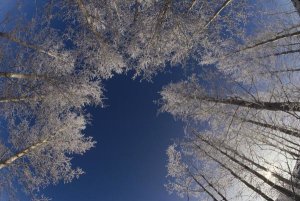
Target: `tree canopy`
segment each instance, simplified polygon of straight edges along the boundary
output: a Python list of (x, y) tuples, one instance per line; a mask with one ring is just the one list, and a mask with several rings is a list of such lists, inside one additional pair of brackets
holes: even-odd
[[(82, 169), (72, 167), (71, 154), (83, 154), (95, 145), (93, 139), (84, 135), (83, 131), (90, 120), (86, 107), (90, 105), (103, 106), (103, 81), (117, 74), (133, 72), (133, 79), (150, 80), (169, 66), (179, 66), (194, 73), (188, 77), (182, 77), (183, 81), (165, 86), (161, 92), (160, 111), (170, 113), (186, 123), (186, 135), (183, 141), (169, 147), (167, 152), (169, 159), (167, 167), (170, 181), (166, 188), (181, 195), (190, 195), (210, 200), (227, 200), (262, 199), (269, 200), (300, 200), (299, 167), (299, 114), (300, 110), (299, 93), (299, 41), (300, 31), (297, 1), (283, 0), (293, 6), (280, 6), (280, 1), (214, 0), (210, 1), (188, 0), (86, 0), (63, 1), (49, 0), (41, 4), (35, 3), (35, 13), (28, 16), (24, 15), (24, 2), (18, 2), (14, 10), (2, 16), (0, 24), (0, 84), (1, 124), (5, 125), (7, 136), (0, 140), (0, 193), (9, 192), (10, 199), (15, 199), (17, 185), (21, 187), (34, 200), (47, 200), (40, 192), (48, 185), (71, 181), (83, 173)], [(196, 69), (190, 67), (194, 61)]]

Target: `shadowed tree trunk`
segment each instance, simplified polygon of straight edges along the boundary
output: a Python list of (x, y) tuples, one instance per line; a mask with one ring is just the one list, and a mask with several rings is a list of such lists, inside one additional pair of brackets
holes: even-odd
[(247, 46), (239, 50), (234, 52), (233, 54), (241, 52), (247, 50), (255, 48), (260, 46), (263, 45), (273, 42), (275, 42), (279, 40), (284, 39), (291, 37), (298, 36), (300, 35), (300, 31), (294, 31), (296, 32), (281, 34), (277, 34), (274, 36), (270, 38), (254, 44), (252, 45)]
[(8, 33), (0, 32), (0, 38), (4, 38), (19, 45), (36, 51), (47, 55), (53, 58), (64, 61), (64, 58), (61, 58), (58, 54), (54, 52), (48, 51), (38, 46), (34, 45), (31, 44), (21, 40)]
[(300, 0), (292, 0), (293, 4), (294, 4), (295, 8), (300, 16)]
[(200, 175), (209, 186), (216, 192), (217, 192), (217, 193), (222, 199), (222, 201), (228, 201), (226, 197), (217, 189), (215, 187), (203, 174), (199, 173), (196, 174), (199, 175)]
[(267, 184), (271, 186), (278, 191), (283, 194), (289, 197), (294, 197), (300, 200), (300, 195), (295, 194), (294, 192), (282, 187), (283, 186), (278, 185), (267, 178), (258, 172), (252, 169), (247, 165), (243, 163), (237, 159), (229, 155), (225, 152), (219, 149), (214, 146), (209, 144), (209, 142), (203, 139), (202, 140), (202, 141), (208, 144), (222, 154), (227, 157), (234, 162), (245, 169), (246, 170), (254, 175), (258, 178), (265, 182)]
[(261, 101), (251, 102), (246, 100), (234, 98), (228, 97), (230, 98), (219, 98), (204, 96), (195, 96), (193, 97), (189, 97), (192, 99), (196, 99), (214, 103), (219, 103), (223, 104), (234, 105), (244, 107), (261, 110), (280, 111), (292, 111), (296, 112), (300, 111), (300, 103), (298, 102), (267, 102)]
[[(241, 154), (240, 154), (235, 150), (228, 146), (229, 145), (224, 144), (223, 148), (233, 153), (242, 159), (248, 162), (262, 170), (267, 172), (271, 172), (274, 177), (283, 182), (289, 185), (294, 186), (300, 189), (300, 185), (285, 178), (275, 172), (272, 171), (257, 163)], [(240, 165), (241, 165), (241, 162), (236, 158), (230, 155), (222, 150), (214, 144), (211, 142), (205, 139), (201, 136), (195, 133), (195, 134), (197, 137), (199, 139), (212, 147), (224, 155), (229, 158), (233, 161)], [(253, 173), (254, 170), (251, 170), (251, 173)], [(245, 167), (244, 163), (242, 166)], [(249, 169), (250, 171), (250, 168)], [(299, 197), (300, 199), (300, 196)]]
[[(235, 117), (236, 118), (243, 121), (244, 122), (253, 124), (261, 127), (270, 129), (275, 131), (279, 131), (284, 134), (295, 137), (300, 138), (300, 134), (298, 131), (289, 129), (281, 126), (272, 125), (267, 123), (264, 123), (248, 119)], [(296, 146), (298, 146), (300, 145), (296, 143), (287, 138), (281, 136), (275, 133), (268, 133), (269, 135), (265, 134), (261, 134), (267, 137), (271, 138), (270, 135), (280, 139), (285, 141)]]
[(262, 191), (251, 184), (237, 174), (236, 174), (234, 170), (233, 170), (217, 159), (203, 149), (198, 145), (194, 143), (193, 143), (195, 147), (203, 152), (203, 153), (214, 161), (218, 163), (219, 165), (225, 169), (235, 178), (240, 181), (244, 184), (249, 188), (251, 189), (265, 199), (265, 200), (270, 201), (275, 201), (267, 195)]
[(279, 131), (286, 134), (294, 137), (298, 137), (298, 138), (300, 137), (300, 133), (299, 132), (288, 129), (285, 128), (280, 126), (272, 125), (265, 123), (260, 122), (248, 119), (242, 119), (244, 118), (240, 119), (245, 122), (252, 123), (252, 124), (260, 126), (266, 128), (272, 129), (276, 131)]
[(82, 0), (76, 0), (76, 4), (78, 5), (79, 9), (83, 16), (85, 22), (88, 27), (96, 37), (99, 42), (103, 45), (108, 46), (108, 44), (106, 40), (105, 40), (101, 34), (101, 33), (98, 32), (96, 28), (93, 24), (93, 17), (89, 13)]
[[(293, 173), (291, 177), (291, 181), (293, 181), (293, 180), (298, 183), (299, 183), (300, 179), (300, 162), (298, 159), (297, 161), (294, 168)], [(294, 197), (287, 197), (283, 194), (280, 194), (276, 200), (277, 201), (296, 201), (294, 200), (298, 201), (298, 199), (297, 198), (293, 196)], [(299, 190), (298, 192), (300, 192)]]
[(195, 179), (195, 177), (189, 170), (188, 172), (190, 176), (191, 176), (194, 181), (195, 182), (210, 196), (214, 201), (218, 201), (218, 200), (213, 194), (209, 192), (203, 184), (200, 184), (202, 183), (198, 181), (196, 177)]

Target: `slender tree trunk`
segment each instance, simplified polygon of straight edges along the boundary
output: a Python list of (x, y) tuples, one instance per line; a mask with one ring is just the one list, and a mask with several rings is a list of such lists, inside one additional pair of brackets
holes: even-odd
[(298, 102), (263, 102), (265, 101), (252, 102), (245, 100), (233, 98), (228, 98), (220, 99), (212, 97), (192, 97), (190, 98), (195, 98), (197, 99), (215, 103), (221, 103), (230, 105), (234, 105), (244, 107), (255, 109), (263, 110), (278, 111), (290, 111), (299, 112), (300, 110), (300, 103)]
[(262, 59), (263, 59), (274, 56), (280, 56), (290, 54), (299, 53), (300, 51), (300, 49), (296, 49), (294, 50), (290, 50), (274, 53), (270, 54), (260, 57), (257, 58)]
[(163, 23), (166, 15), (171, 6), (170, 6), (172, 2), (172, 0), (164, 0), (164, 5), (160, 11), (159, 10), (159, 14), (154, 30), (155, 30), (153, 34), (153, 38), (152, 36), (153, 39), (155, 35), (159, 35), (159, 30), (160, 30)]
[[(44, 79), (48, 79), (48, 77), (43, 75), (32, 74), (16, 73), (4, 72), (0, 72), (0, 77), (8, 78), (21, 79), (39, 79), (37, 78)], [(39, 100), (43, 98), (43, 96), (27, 97), (29, 96), (22, 96), (20, 97), (0, 97), (0, 103), (13, 103), (25, 101), (34, 101)]]
[(294, 5), (294, 6), (297, 11), (300, 17), (300, 0), (291, 0)]
[(274, 36), (270, 38), (254, 44), (252, 45), (247, 46), (238, 50), (232, 52), (224, 55), (225, 56), (221, 56), (221, 58), (225, 58), (230, 57), (238, 53), (255, 48), (256, 48), (263, 45), (270, 43), (275, 42), (279, 40), (284, 39), (291, 37), (298, 36), (300, 35), (300, 31), (296, 31), (291, 33), (288, 33), (286, 32), (296, 28), (294, 26), (289, 29), (287, 29), (282, 33), (278, 33)]
[(20, 40), (17, 38), (8, 33), (0, 32), (0, 38), (4, 38), (17, 44), (22, 46), (36, 51), (47, 55), (53, 58), (55, 58), (63, 61), (64, 59), (60, 57), (57, 53), (45, 50), (42, 48), (38, 46), (30, 44), (24, 41)]
[(271, 143), (270, 141), (260, 141), (267, 145), (276, 148), (274, 149), (279, 149), (281, 151), (285, 153), (287, 153), (293, 157), (298, 158), (300, 158), (299, 152), (298, 150), (296, 151), (297, 153), (294, 152), (278, 146), (278, 144)]
[(292, 68), (288, 69), (278, 70), (271, 71), (264, 73), (261, 74), (267, 74), (267, 73), (271, 74), (280, 73), (295, 72), (299, 72), (300, 70), (300, 68)]
[[(280, 132), (288, 135), (291, 136), (295, 137), (300, 138), (300, 134), (299, 131), (293, 130), (288, 129), (281, 126), (277, 126), (266, 123), (264, 123), (252, 120), (251, 119), (241, 118), (234, 116), (234, 118), (235, 118), (242, 121), (243, 122), (250, 123), (256, 125), (273, 130), (277, 131), (281, 131)], [(291, 140), (284, 137), (278, 135), (274, 133), (270, 133), (272, 134), (271, 135), (283, 140), (295, 146), (300, 146), (299, 144), (292, 141)], [(269, 135), (265, 134), (263, 136), (270, 137)], [(268, 133), (270, 134), (269, 132), (266, 133)]]
[(203, 174), (199, 174), (211, 188), (215, 191), (216, 191), (218, 195), (222, 198), (222, 201), (228, 201), (226, 197), (217, 189), (216, 189), (212, 183), (211, 184), (207, 178), (206, 180), (206, 178)]
[(214, 201), (218, 201), (218, 199), (216, 199), (216, 197), (206, 189), (207, 188), (203, 186), (205, 185), (200, 184), (202, 183), (198, 181), (193, 174), (189, 171), (188, 171), (190, 176), (191, 176), (194, 181), (207, 193)]
[[(284, 128), (284, 127), (272, 125), (251, 120), (243, 118), (236, 118), (241, 120), (244, 122), (250, 123), (256, 125), (266, 128), (273, 129), (271, 130), (279, 131), (290, 136), (300, 138), (300, 134), (299, 132)], [(299, 144), (292, 141), (291, 140), (273, 133), (265, 132), (269, 134), (260, 133), (262, 135), (273, 140), (278, 143), (280, 144), (284, 143), (277, 140), (279, 139), (283, 140), (286, 142), (298, 147), (300, 146)], [(287, 144), (283, 144), (283, 145), (296, 151), (297, 152), (299, 152), (300, 150)], [(277, 137), (278, 139), (276, 139)], [(255, 131), (256, 133), (256, 130)]]
[(48, 142), (48, 140), (45, 140), (41, 141), (24, 149), (7, 159), (6, 160), (0, 161), (0, 169), (4, 168), (11, 164), (15, 161), (21, 158), (25, 155), (34, 150), (40, 147)]
[(286, 144), (286, 143), (275, 138), (276, 137), (280, 139), (286, 140), (288, 143), (292, 143), (292, 144), (297, 146), (298, 148), (299, 146), (299, 144), (293, 143), (294, 142), (288, 140), (288, 139), (283, 138), (274, 134), (270, 135), (272, 136), (265, 134), (261, 134), (267, 138), (272, 140), (279, 144), (280, 144), (285, 147), (289, 148), (297, 152), (299, 152), (300, 151), (299, 149), (289, 145), (290, 144)]
[(234, 177), (238, 180), (242, 182), (244, 184), (249, 188), (258, 194), (266, 200), (269, 201), (275, 201), (259, 189), (255, 187), (244, 179), (235, 173), (235, 171), (230, 168), (211, 155), (203, 149), (198, 145), (194, 143), (195, 147), (200, 150), (206, 155), (214, 161), (218, 163), (219, 165), (225, 169)]
[(300, 35), (300, 31), (296, 31), (291, 33), (279, 34), (274, 36), (270, 38), (257, 43), (246, 47), (239, 50), (233, 53), (236, 53), (247, 50), (255, 48), (260, 46), (263, 45), (273, 42), (275, 42), (279, 40), (295, 36), (299, 36)]
[(76, 0), (77, 6), (78, 4), (79, 9), (83, 16), (86, 24), (87, 24), (88, 28), (90, 29), (100, 42), (101, 43), (107, 45), (107, 42), (106, 41), (100, 33), (98, 32), (96, 28), (92, 23), (93, 18), (92, 17), (89, 13), (84, 4), (82, 0)]
[(248, 119), (244, 119), (242, 118), (241, 120), (246, 122), (266, 128), (273, 129), (271, 130), (279, 131), (286, 134), (291, 136), (300, 138), (300, 134), (299, 132), (288, 129), (287, 129), (283, 127), (272, 125), (265, 123), (260, 122)]
[(216, 11), (211, 18), (207, 21), (203, 27), (202, 26), (200, 27), (196, 31), (195, 30), (193, 34), (200, 33), (201, 33), (207, 29), (207, 28), (219, 15), (233, 0), (226, 0), (221, 6), (217, 11), (216, 9)]
[[(267, 172), (271, 172), (274, 177), (283, 182), (289, 185), (294, 186), (300, 189), (300, 184), (295, 183), (290, 181), (290, 180), (283, 177), (275, 172), (273, 172), (261, 165), (248, 158), (245, 156), (240, 154), (235, 150), (228, 146), (229, 145), (224, 144), (223, 148), (231, 152), (235, 155), (248, 162), (260, 169)], [(236, 162), (238, 160), (230, 155), (223, 151), (215, 145), (209, 141), (200, 136), (201, 135), (196, 134), (196, 135), (198, 138), (199, 139), (212, 147), (227, 157)]]
[[(226, 0), (221, 6), (211, 17), (205, 24), (204, 26), (200, 26), (198, 30), (197, 28), (193, 33), (193, 35), (198, 34), (200, 34), (206, 30), (209, 26), (220, 14), (230, 3), (232, 3), (233, 0)], [(196, 1), (193, 0), (189, 9), (189, 10), (192, 9), (192, 8), (196, 2)]]
[(221, 6), (214, 14), (205, 25), (203, 28), (204, 29), (206, 29), (219, 15), (233, 0), (226, 0)]
[[(246, 165), (240, 161), (233, 157), (229, 155), (225, 152), (217, 148), (216, 147), (209, 144), (211, 146), (221, 153), (222, 154), (227, 157), (234, 162), (245, 169), (246, 170), (254, 175), (258, 178), (265, 182), (265, 183), (269, 185), (273, 188), (280, 192), (289, 197), (296, 197), (299, 201), (300, 199), (300, 195), (294, 194), (295, 193), (287, 189), (282, 187), (283, 186), (278, 185), (270, 180), (268, 179), (264, 176), (256, 171), (252, 169), (247, 165)], [(202, 140), (204, 142), (208, 144), (208, 141)]]
[[(292, 171), (291, 181), (293, 181), (293, 180), (299, 183), (300, 179), (300, 162), (298, 159), (297, 161), (294, 168), (293, 173)], [(296, 201), (294, 200), (298, 201), (299, 200), (294, 197), (289, 197), (287, 200), (286, 196), (285, 196), (282, 194), (280, 194), (276, 200), (277, 201)]]
[(34, 101), (42, 99), (42, 96), (36, 97), (29, 97), (23, 96), (25, 97), (20, 97), (4, 98), (0, 98), (0, 103), (14, 103), (26, 101)]
[(23, 79), (33, 79), (42, 78), (46, 78), (46, 76), (34, 74), (30, 74), (18, 73), (4, 72), (0, 72), (0, 77), (10, 78)]
[[(295, 130), (293, 130), (280, 126), (272, 125), (268, 123), (262, 123), (262, 120), (261, 122), (235, 116), (232, 117), (236, 119), (237, 119), (243, 122), (250, 123), (261, 127), (266, 128), (277, 131), (281, 131), (280, 132), (288, 135), (291, 136), (295, 137), (300, 138), (300, 132)], [(300, 146), (299, 144), (292, 141), (284, 137), (278, 135), (274, 133), (271, 133), (271, 135), (283, 140), (287, 142), (296, 146)], [(228, 113), (222, 113), (224, 114), (228, 116)]]
[(188, 9), (189, 11), (193, 8), (197, 1), (196, 0), (192, 0)]

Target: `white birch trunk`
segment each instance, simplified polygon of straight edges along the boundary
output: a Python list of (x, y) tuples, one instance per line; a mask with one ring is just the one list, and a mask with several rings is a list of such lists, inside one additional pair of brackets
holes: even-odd
[(5, 160), (0, 162), (0, 169), (4, 168), (11, 164), (15, 161), (21, 158), (25, 155), (34, 150), (40, 147), (46, 143), (48, 142), (48, 140), (45, 140), (41, 141), (23, 150), (22, 150), (16, 154)]

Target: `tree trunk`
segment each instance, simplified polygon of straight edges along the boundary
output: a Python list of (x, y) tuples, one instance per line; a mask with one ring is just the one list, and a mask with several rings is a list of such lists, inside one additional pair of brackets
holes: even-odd
[(216, 197), (205, 188), (204, 185), (200, 184), (202, 183), (198, 181), (190, 171), (188, 171), (190, 176), (191, 176), (194, 181), (207, 193), (214, 201), (218, 201), (218, 199), (216, 199)]
[(226, 104), (233, 105), (250, 108), (255, 109), (265, 110), (276, 111), (290, 111), (299, 112), (300, 110), (300, 103), (298, 102), (262, 102), (264, 101), (258, 102), (252, 102), (240, 99), (232, 98), (228, 98), (220, 99), (212, 97), (194, 97), (200, 100), (209, 101), (207, 102), (221, 103)]
[(257, 58), (262, 59), (263, 59), (274, 56), (280, 56), (290, 54), (299, 53), (300, 51), (300, 49), (296, 49), (294, 50), (290, 50), (274, 53), (270, 54), (260, 57)]
[(3, 161), (0, 161), (0, 169), (4, 168), (11, 164), (15, 161), (19, 159), (30, 152), (40, 147), (48, 142), (48, 140), (44, 140), (42, 141), (41, 141), (24, 149), (7, 159)]
[(264, 193), (259, 189), (258, 189), (235, 173), (235, 171), (228, 167), (217, 159), (212, 156), (198, 145), (194, 143), (194, 145), (206, 155), (214, 161), (218, 163), (219, 165), (225, 169), (234, 177), (240, 181), (244, 184), (249, 188), (251, 189), (265, 199), (265, 200), (270, 201), (274, 201), (274, 200)]
[(247, 50), (258, 47), (262, 45), (267, 44), (273, 42), (275, 42), (281, 39), (287, 38), (295, 36), (299, 36), (300, 35), (300, 31), (295, 31), (297, 32), (290, 33), (280, 34), (276, 35), (273, 37), (269, 39), (265, 40), (262, 41), (252, 45), (246, 47), (239, 50), (233, 53), (239, 53), (239, 52)]
[(76, 2), (86, 22), (85, 22), (89, 28), (97, 38), (99, 40), (101, 44), (107, 45), (107, 42), (106, 41), (102, 36), (97, 30), (93, 24), (92, 23), (93, 18), (92, 17), (88, 12), (88, 11), (85, 6), (82, 0), (76, 0)]
[[(280, 70), (269, 71), (268, 73), (272, 74), (279, 73), (295, 72), (299, 72), (300, 70), (300, 68), (292, 68), (288, 69)], [(268, 74), (266, 73), (261, 73), (264, 74)]]
[(153, 39), (155, 35), (159, 35), (159, 32), (163, 23), (167, 13), (171, 6), (170, 6), (172, 2), (172, 0), (164, 0), (164, 4), (162, 8), (159, 12), (158, 18), (156, 23), (155, 26), (154, 30), (155, 30), (152, 37)]
[(234, 0), (226, 0), (221, 6), (214, 14), (205, 25), (203, 28), (204, 29), (206, 29), (219, 15), (222, 11), (223, 10)]
[(300, 0), (292, 0), (292, 4), (293, 3), (295, 8), (297, 11), (300, 17)]
[(222, 199), (222, 201), (228, 201), (226, 197), (217, 189), (215, 188), (213, 184), (208, 181), (209, 180), (205, 178), (207, 177), (203, 176), (205, 175), (199, 174), (206, 182), (211, 188), (215, 190)]
[[(298, 159), (297, 161), (294, 168), (292, 177), (291, 178), (292, 181), (293, 179), (297, 182), (299, 183), (300, 179), (300, 162)], [(281, 194), (280, 194), (276, 200), (277, 201), (296, 201), (294, 200), (299, 201), (294, 197), (286, 197), (285, 195)], [(299, 190), (298, 192), (300, 192)]]
[(32, 49), (36, 51), (47, 55), (53, 58), (58, 59), (63, 61), (64, 59), (60, 57), (57, 53), (45, 50), (43, 48), (30, 44), (26, 42), (22, 41), (8, 33), (0, 32), (0, 37), (4, 38), (17, 44), (27, 48)]
[(30, 74), (18, 73), (2, 72), (0, 72), (0, 77), (10, 78), (23, 79), (33, 79), (42, 78), (46, 78), (46, 76), (34, 74)]
[(298, 146), (299, 148), (299, 144), (294, 143), (290, 141), (287, 139), (281, 137), (274, 134), (273, 134), (275, 137), (271, 136), (266, 134), (261, 134), (264, 136), (274, 141), (279, 144), (280, 144), (285, 147), (292, 149), (294, 151), (298, 152), (300, 151), (299, 149), (289, 145), (290, 144), (287, 144), (275, 138), (276, 137), (281, 139), (286, 140), (287, 140), (288, 143), (293, 143), (291, 144)]
[(291, 136), (300, 138), (300, 133), (296, 131), (291, 130), (278, 126), (272, 125), (265, 123), (263, 123), (247, 119), (243, 119), (243, 118), (240, 120), (250, 123), (266, 128), (272, 129), (276, 131), (279, 131), (286, 134)]
[(197, 33), (201, 33), (207, 29), (207, 28), (219, 15), (233, 0), (226, 0), (221, 6), (214, 14), (205, 24), (202, 28), (202, 26), (198, 29), (195, 31), (194, 31), (193, 35)]
[[(288, 135), (291, 136), (295, 137), (300, 138), (300, 133), (298, 131), (294, 131), (280, 126), (270, 125), (272, 124), (263, 123), (256, 121), (251, 120), (242, 118), (237, 118), (245, 122), (250, 123), (255, 125), (260, 126), (262, 127), (271, 129), (275, 131), (280, 131), (280, 132)], [(296, 146), (300, 146), (300, 145), (284, 137), (278, 135), (274, 133), (270, 134), (291, 144)], [(263, 135), (268, 137), (270, 137), (267, 135)]]
[(270, 180), (268, 179), (264, 176), (258, 172), (252, 169), (247, 165), (246, 165), (240, 161), (233, 157), (229, 155), (223, 151), (217, 148), (216, 147), (209, 144), (208, 141), (202, 140), (204, 142), (208, 144), (214, 148), (222, 154), (227, 157), (234, 162), (245, 169), (246, 170), (254, 175), (258, 178), (265, 182), (265, 183), (269, 185), (273, 188), (285, 195), (289, 197), (296, 197), (299, 201), (300, 199), (300, 195), (294, 194), (295, 193), (287, 189), (282, 187), (283, 186), (278, 185)]
[[(267, 172), (271, 172), (274, 177), (283, 182), (289, 185), (297, 187), (299, 190), (300, 188), (300, 184), (295, 183), (281, 176), (276, 173), (271, 171), (263, 166), (257, 163), (243, 155), (240, 154), (235, 150), (228, 146), (229, 145), (224, 144), (224, 149), (228, 150), (236, 155), (242, 159), (250, 163), (260, 169)], [(196, 134), (196, 135), (199, 139), (212, 147), (224, 155), (237, 163), (236, 161), (238, 161), (237, 159), (231, 156), (225, 152), (209, 141)]]
[(26, 96), (22, 97), (8, 98), (0, 98), (0, 103), (12, 103), (16, 102), (29, 101), (34, 101), (42, 99), (42, 96), (36, 97), (27, 97)]

